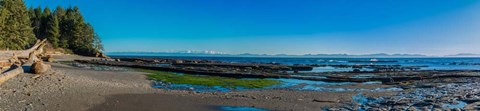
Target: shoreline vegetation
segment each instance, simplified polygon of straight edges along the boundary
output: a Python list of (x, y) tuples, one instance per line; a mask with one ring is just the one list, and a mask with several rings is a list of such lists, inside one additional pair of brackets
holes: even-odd
[(47, 53), (59, 53), (76, 54), (86, 56), (107, 57), (102, 53), (103, 47), (99, 35), (94, 30), (93, 26), (84, 20), (79, 8), (77, 6), (65, 8), (59, 6), (54, 10), (52, 10), (48, 7), (43, 8), (39, 7), (35, 8), (31, 7), (27, 9), (23, 0), (0, 0), (0, 49), (5, 50), (23, 50), (32, 46), (36, 40), (42, 40), (47, 39), (49, 45), (45, 46)]
[(200, 85), (212, 87), (215, 86), (219, 86), (227, 88), (262, 88), (275, 85), (282, 83), (281, 82), (277, 80), (259, 79), (247, 79), (229, 78), (225, 77), (207, 76), (194, 75), (186, 74), (177, 74), (170, 72), (156, 71), (152, 70), (140, 69), (136, 69), (142, 72), (151, 73), (148, 75), (149, 79), (157, 81), (165, 82), (173, 84), (181, 84)]

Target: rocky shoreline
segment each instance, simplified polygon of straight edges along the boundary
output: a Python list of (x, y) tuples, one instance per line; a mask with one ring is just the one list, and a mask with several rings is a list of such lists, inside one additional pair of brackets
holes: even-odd
[[(311, 70), (313, 66), (311, 65), (304, 65), (300, 64), (294, 65), (275, 64), (255, 63), (229, 63), (216, 61), (200, 60), (170, 59), (162, 59), (128, 58), (118, 58), (111, 60), (76, 60), (76, 62), (101, 65), (127, 67), (138, 68), (155, 70), (191, 74), (198, 74), (216, 76), (240, 78), (287, 78), (318, 81), (333, 82), (359, 82), (380, 81), (385, 84), (397, 84), (401, 82), (407, 81), (429, 79), (467, 77), (480, 77), (479, 70), (412, 70), (404, 70), (410, 68), (413, 66), (386, 65), (354, 65), (360, 67), (374, 67), (378, 69), (374, 71), (368, 71), (358, 72), (354, 71), (348, 72), (297, 72), (301, 70)], [(365, 74), (370, 74), (369, 76), (359, 77)], [(353, 66), (345, 65), (344, 67), (355, 67)], [(293, 73), (289, 73), (288, 71), (294, 71)]]
[(480, 86), (480, 78), (455, 78), (451, 79), (440, 79), (430, 80), (414, 81), (400, 85), (404, 90), (390, 96), (378, 97), (379, 98), (365, 97), (360, 93), (356, 96), (353, 97), (356, 104), (348, 106), (333, 108), (329, 108), (328, 110), (336, 111), (341, 110), (351, 110), (374, 111), (388, 111), (393, 110), (400, 111), (437, 111), (450, 110), (454, 111), (473, 110), (480, 110), (480, 89), (478, 89)]

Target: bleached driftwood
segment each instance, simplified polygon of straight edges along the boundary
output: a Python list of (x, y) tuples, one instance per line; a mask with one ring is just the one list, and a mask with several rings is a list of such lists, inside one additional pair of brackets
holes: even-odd
[(0, 76), (0, 84), (1, 84), (8, 80), (9, 79), (14, 77), (21, 73), (25, 72), (24, 71), (22, 67), (17, 65), (13, 65), (10, 69), (6, 71), (1, 73)]
[(37, 40), (36, 44), (31, 47), (30, 49), (24, 50), (6, 50), (0, 51), (0, 62), (16, 62), (11, 60), (18, 60), (18, 58), (29, 59), (31, 55), (31, 53), (34, 53), (34, 55), (38, 55), (43, 53), (43, 48), (46, 44), (46, 39), (45, 39), (41, 41), (39, 40)]
[[(37, 40), (36, 44), (31, 47), (30, 49), (24, 50), (6, 50), (0, 51), (0, 73), (1, 71), (0, 78), (0, 84), (1, 84), (7, 80), (18, 75), (19, 74), (24, 72), (23, 67), (22, 69), (22, 64), (26, 62), (29, 63), (33, 63), (39, 60), (38, 57), (41, 54), (43, 54), (43, 48), (46, 44), (46, 39), (45, 39), (41, 41)], [(23, 59), (27, 61), (20, 61), (20, 59)]]

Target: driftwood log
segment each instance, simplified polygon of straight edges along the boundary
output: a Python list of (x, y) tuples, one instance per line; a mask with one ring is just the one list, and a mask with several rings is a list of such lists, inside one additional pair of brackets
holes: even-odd
[[(39, 40), (37, 40), (36, 44), (31, 47), (30, 49), (24, 50), (6, 50), (0, 51), (0, 63), (11, 63), (22, 62), (18, 60), (20, 59), (29, 59), (38, 60), (38, 58), (32, 58), (33, 56), (37, 57), (38, 55), (43, 54), (43, 48), (46, 44), (46, 39), (41, 41)], [(32, 62), (34, 61), (29, 61)]]
[(2, 84), (9, 79), (14, 77), (21, 73), (25, 72), (24, 71), (22, 67), (17, 65), (13, 65), (10, 69), (6, 71), (1, 73), (0, 76), (0, 84)]
[(1, 71), (0, 78), (0, 84), (13, 77), (14, 77), (19, 74), (24, 72), (23, 68), (21, 66), (26, 63), (32, 63), (36, 62), (40, 60), (38, 56), (39, 56), (44, 53), (43, 48), (46, 44), (46, 39), (42, 40), (37, 40), (35, 44), (30, 48), (26, 50), (4, 50), (0, 51), (0, 73)]
[(30, 54), (31, 53), (42, 54), (43, 52), (43, 48), (46, 44), (46, 39), (44, 40), (37, 40), (36, 44), (31, 47), (30, 49), (24, 50), (6, 50), (0, 51), (0, 61), (6, 61), (10, 59), (14, 56), (16, 56), (18, 58), (29, 58)]

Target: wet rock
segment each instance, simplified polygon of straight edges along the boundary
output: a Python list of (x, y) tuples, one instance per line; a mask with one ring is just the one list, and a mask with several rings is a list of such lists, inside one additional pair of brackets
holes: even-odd
[(396, 104), (396, 101), (392, 100), (387, 100), (387, 101), (380, 103), (383, 105), (391, 106), (392, 105)]
[(326, 110), (331, 111), (351, 111), (345, 108), (330, 108)]
[(365, 110), (369, 111), (380, 111), (380, 109), (378, 108), (369, 108)]
[(433, 108), (440, 108), (441, 110), (442, 106), (441, 103), (434, 103), (433, 106)]
[(463, 111), (459, 108), (455, 108), (450, 111)]
[(412, 105), (418, 107), (423, 107), (432, 105), (432, 103), (428, 102), (419, 102)]
[(434, 98), (434, 95), (429, 95), (425, 96), (425, 98), (432, 99)]
[(453, 102), (454, 98), (450, 97), (441, 97), (440, 100), (442, 102), (449, 102), (449, 103)]
[(429, 107), (425, 106), (426, 107), (422, 107), (421, 110), (424, 111), (429, 111), (431, 109)]
[(480, 102), (476, 102), (474, 103), (473, 103), (466, 105), (464, 109), (467, 110), (480, 110)]
[[(462, 82), (441, 84), (437, 83), (424, 85), (422, 86), (431, 86), (433, 87), (416, 88), (409, 90), (405, 90), (393, 96), (387, 97), (376, 98), (366, 101), (362, 101), (368, 103), (362, 103), (359, 107), (366, 109), (376, 110), (379, 108), (384, 108), (388, 110), (413, 110), (414, 108), (417, 110), (447, 110), (447, 108), (454, 108), (452, 110), (463, 110), (459, 104), (459, 102), (464, 102), (469, 105), (464, 110), (480, 110), (480, 90), (475, 87), (480, 87), (480, 83), (474, 82)], [(381, 106), (373, 105), (377, 104)]]
[(466, 99), (462, 99), (460, 100), (467, 103), (471, 103), (480, 102), (480, 98), (467, 98)]
[(438, 86), (435, 84), (421, 84), (416, 86), (418, 88), (433, 88)]
[(430, 103), (435, 101), (435, 99), (424, 99), (424, 102), (426, 102)]
[(338, 100), (325, 100), (317, 99), (313, 99), (312, 102), (318, 102), (331, 103), (337, 103), (340, 101)]
[(418, 109), (412, 106), (411, 107), (406, 110), (408, 111), (420, 111)]
[(412, 102), (410, 101), (412, 100), (407, 99), (402, 99), (398, 101), (394, 104), (397, 105), (407, 105)]
[(408, 107), (409, 106), (397, 105), (395, 106), (393, 106), (392, 109), (396, 111), (402, 111), (407, 109)]
[(381, 105), (376, 103), (367, 103), (367, 106), (372, 107), (381, 107)]
[(33, 64), (32, 65), (30, 69), (30, 72), (36, 74), (42, 74), (48, 71), (49, 69), (50, 71), (51, 66), (42, 62), (43, 61), (38, 61)]

